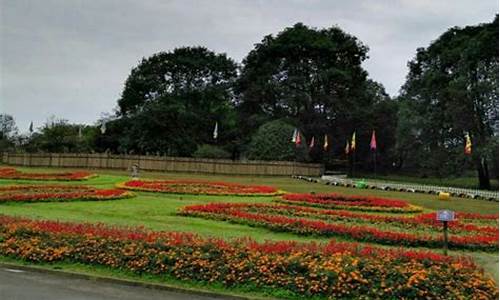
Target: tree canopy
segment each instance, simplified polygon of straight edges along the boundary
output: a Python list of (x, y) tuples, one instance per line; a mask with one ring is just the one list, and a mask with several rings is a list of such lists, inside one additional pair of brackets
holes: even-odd
[[(457, 164), (464, 164), (463, 147), (465, 134), (470, 133), (474, 148), (473, 155), (482, 188), (489, 188), (487, 159), (496, 159), (498, 154), (488, 158), (486, 149), (495, 135), (498, 140), (498, 14), (493, 22), (461, 28), (455, 27), (448, 30), (427, 48), (419, 48), (415, 57), (409, 64), (409, 72), (406, 82), (402, 88), (401, 100), (402, 110), (399, 120), (399, 137), (400, 141), (412, 140), (411, 145), (401, 142), (401, 149), (406, 152), (406, 161), (418, 162), (420, 167), (448, 172), (458, 172)], [(417, 155), (427, 158), (424, 160), (417, 159)], [(453, 165), (444, 168), (449, 163)]]
[(189, 156), (196, 150), (197, 146), (211, 142), (213, 125), (217, 122), (225, 129), (220, 138), (223, 142), (232, 136), (232, 130), (236, 123), (232, 109), (231, 102), (233, 98), (233, 84), (237, 75), (235, 63), (224, 54), (217, 54), (202, 47), (185, 47), (176, 49), (171, 52), (160, 52), (142, 60), (140, 64), (133, 69), (126, 81), (122, 96), (118, 102), (120, 116), (127, 120), (123, 130), (125, 136), (121, 138), (121, 145), (126, 151), (145, 152), (158, 152), (174, 155)]
[[(243, 61), (243, 68), (237, 84), (238, 99), (237, 106), (242, 122), (242, 130), (246, 136), (251, 136), (255, 129), (266, 121), (282, 118), (287, 118), (300, 129), (308, 137), (316, 135), (317, 139), (327, 133), (332, 139), (335, 153), (341, 153), (346, 140), (356, 128), (360, 132), (365, 132), (368, 137), (372, 129), (376, 129), (374, 119), (374, 104), (391, 100), (381, 85), (367, 78), (367, 73), (362, 67), (362, 63), (367, 57), (368, 48), (355, 37), (346, 33), (337, 26), (324, 29), (314, 29), (297, 22), (293, 27), (286, 28), (275, 36), (269, 35), (263, 38)], [(316, 152), (314, 160), (321, 160), (322, 152)], [(360, 150), (367, 151), (368, 145), (363, 145)]]

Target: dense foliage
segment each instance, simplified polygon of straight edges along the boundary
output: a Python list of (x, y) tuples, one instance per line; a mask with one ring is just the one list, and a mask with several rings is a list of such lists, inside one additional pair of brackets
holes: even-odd
[[(398, 146), (402, 166), (421, 170), (431, 173), (437, 172), (442, 176), (462, 173), (465, 165), (473, 163), (476, 167), (479, 177), (481, 187), (489, 189), (489, 165), (498, 165), (498, 46), (498, 15), (493, 22), (461, 28), (451, 28), (426, 48), (419, 48), (415, 57), (409, 64), (409, 72), (406, 82), (402, 88), (401, 105), (398, 128)], [(473, 146), (473, 156), (469, 158), (463, 155), (465, 133), (470, 133)]]
[(191, 156), (198, 146), (212, 141), (212, 128), (217, 121), (221, 127), (221, 133), (219, 140), (226, 141), (230, 135), (229, 128), (234, 126), (234, 121), (231, 104), (233, 83), (236, 78), (236, 64), (224, 54), (217, 54), (202, 47), (186, 47), (176, 49), (171, 52), (160, 52), (142, 60), (140, 64), (134, 68), (125, 83), (125, 87), (121, 97), (118, 101), (119, 115), (126, 120), (119, 145), (127, 151), (133, 150), (140, 153), (149, 152), (155, 153), (159, 152), (182, 156)]
[(250, 160), (274, 160), (278, 161), (295, 160), (303, 161), (307, 159), (307, 148), (305, 145), (305, 140), (298, 148), (291, 141), (294, 131), (294, 127), (281, 120), (275, 120), (262, 125), (252, 137), (247, 155)]
[(231, 153), (220, 147), (214, 145), (204, 144), (199, 146), (198, 146), (197, 150), (193, 153), (193, 157), (200, 158), (225, 159), (227, 159), (231, 158)]
[[(372, 129), (390, 127), (391, 123), (377, 122), (379, 116), (383, 116), (384, 121), (391, 118), (393, 110), (380, 111), (374, 107), (391, 101), (381, 85), (367, 78), (367, 72), (360, 66), (367, 57), (368, 48), (355, 37), (346, 33), (337, 26), (324, 29), (314, 29), (299, 23), (292, 27), (286, 28), (275, 36), (266, 36), (248, 55), (243, 62), (243, 68), (237, 84), (238, 98), (237, 107), (242, 123), (242, 130), (248, 137), (266, 120), (285, 118), (292, 120), (308, 140), (314, 135), (319, 143), (326, 133), (331, 137), (331, 153), (337, 156), (341, 154), (345, 141), (355, 129), (360, 133), (359, 138), (368, 139)], [(316, 162), (326, 159), (330, 156), (319, 147), (311, 150), (311, 155)], [(360, 143), (358, 151), (367, 152), (368, 143)]]

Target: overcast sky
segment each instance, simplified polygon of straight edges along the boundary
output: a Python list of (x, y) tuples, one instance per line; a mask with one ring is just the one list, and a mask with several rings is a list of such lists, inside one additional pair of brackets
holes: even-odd
[(141, 58), (159, 51), (168, 51), (176, 47), (201, 45), (218, 52), (224, 52), (238, 62), (267, 34), (276, 34), (284, 28), (299, 22), (319, 28), (337, 25), (350, 34), (354, 35), (370, 48), (369, 59), (363, 64), (371, 78), (382, 83), (391, 96), (397, 95), (407, 73), (407, 62), (414, 56), (416, 48), (425, 47), (450, 27), (470, 25), (492, 21), (498, 10), (498, 0), (401, 0), (397, 1), (369, 0), (364, 1), (320, 0), (264, 0), (260, 1), (214, 0), (199, 1), (139, 0), (58, 0), (0, 0), (0, 24), (1, 28), (0, 53), (0, 112), (13, 115), (21, 132), (26, 132), (31, 120), (37, 128), (52, 115), (77, 123), (93, 124), (104, 113), (111, 113), (121, 92), (125, 80), (133, 66), (137, 65)]

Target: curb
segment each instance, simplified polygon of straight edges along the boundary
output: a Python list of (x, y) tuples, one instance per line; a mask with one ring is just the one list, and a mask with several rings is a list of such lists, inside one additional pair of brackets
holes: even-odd
[(205, 290), (201, 290), (185, 288), (172, 285), (152, 283), (102, 276), (75, 272), (44, 268), (39, 266), (28, 266), (20, 264), (0, 262), (0, 268), (18, 269), (21, 270), (68, 277), (95, 281), (99, 282), (119, 284), (134, 287), (141, 287), (151, 289), (183, 293), (187, 295), (192, 295), (212, 297), (221, 299), (236, 300), (268, 300), (273, 298), (250, 297), (221, 293)]

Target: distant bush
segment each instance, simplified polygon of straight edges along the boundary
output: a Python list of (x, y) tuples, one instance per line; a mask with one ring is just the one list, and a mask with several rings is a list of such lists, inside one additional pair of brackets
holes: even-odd
[(227, 159), (231, 157), (231, 154), (227, 151), (217, 146), (205, 144), (204, 145), (200, 145), (197, 149), (192, 155), (196, 158), (204, 158), (223, 159)]
[(291, 161), (296, 159), (300, 161), (304, 161), (307, 160), (307, 151), (303, 144), (299, 147), (297, 149), (291, 139), (294, 131), (294, 127), (282, 120), (276, 120), (263, 124), (259, 128), (252, 138), (248, 153), (248, 158), (252, 160), (280, 160)]

